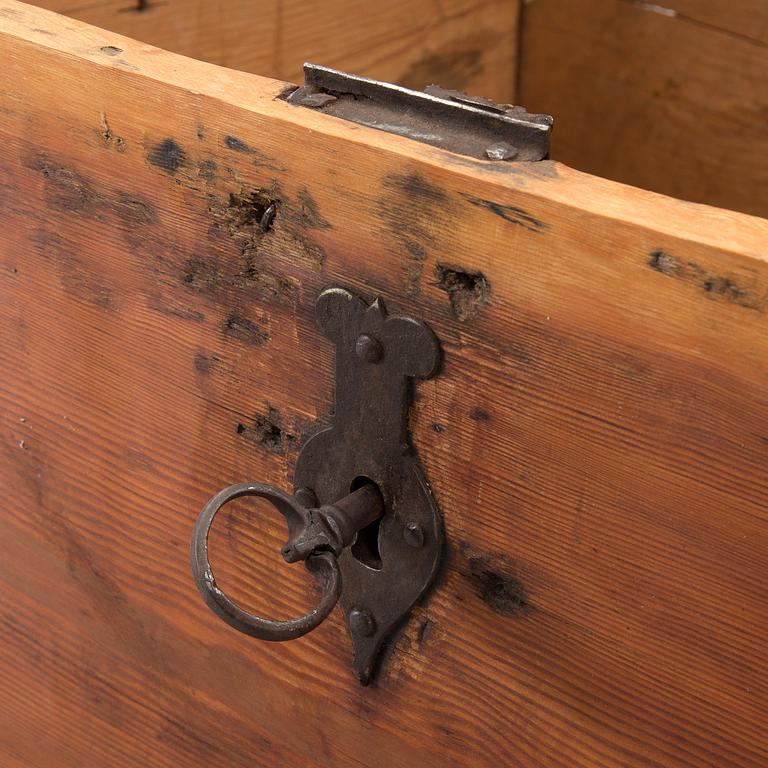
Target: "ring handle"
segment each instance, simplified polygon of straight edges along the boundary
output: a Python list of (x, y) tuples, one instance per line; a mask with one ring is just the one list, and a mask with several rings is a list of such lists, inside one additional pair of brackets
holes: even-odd
[(314, 609), (299, 617), (285, 620), (266, 619), (245, 611), (230, 599), (217, 585), (208, 557), (208, 535), (215, 516), (226, 503), (240, 497), (253, 496), (267, 499), (285, 517), (289, 531), (289, 541), (293, 540), (313, 524), (308, 510), (297, 503), (294, 498), (271, 485), (255, 483), (240, 483), (229, 486), (218, 493), (205, 505), (196, 522), (191, 540), (190, 557), (193, 575), (197, 587), (209, 608), (228, 624), (243, 633), (266, 641), (284, 641), (298, 638), (314, 629), (327, 617), (338, 601), (341, 590), (341, 576), (336, 557), (332, 551), (324, 551), (309, 555), (306, 560), (307, 568), (320, 579), (324, 586), (323, 597)]

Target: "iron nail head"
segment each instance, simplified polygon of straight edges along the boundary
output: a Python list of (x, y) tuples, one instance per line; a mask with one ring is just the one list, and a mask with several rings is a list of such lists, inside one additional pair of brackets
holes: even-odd
[(485, 153), (488, 158), (492, 160), (501, 160), (501, 161), (514, 159), (519, 154), (519, 149), (505, 142), (498, 142), (486, 148)]
[(307, 487), (300, 487), (295, 491), (294, 496), (297, 502), (302, 506), (306, 508), (313, 508), (318, 506), (319, 502), (316, 495), (312, 489)]
[(380, 342), (375, 338), (367, 334), (361, 334), (356, 341), (355, 350), (358, 357), (363, 360), (370, 363), (378, 362), (383, 356), (383, 348)]
[(407, 544), (415, 548), (423, 547), (425, 538), (423, 529), (418, 523), (411, 521), (406, 524), (403, 534)]
[(277, 208), (275, 203), (270, 203), (263, 213), (260, 220), (259, 225), (262, 232), (266, 233), (271, 229), (276, 213)]
[(366, 611), (361, 609), (355, 608), (349, 613), (349, 623), (351, 631), (355, 634), (360, 636), (367, 637), (371, 636), (375, 632), (376, 626), (375, 621), (372, 615)]

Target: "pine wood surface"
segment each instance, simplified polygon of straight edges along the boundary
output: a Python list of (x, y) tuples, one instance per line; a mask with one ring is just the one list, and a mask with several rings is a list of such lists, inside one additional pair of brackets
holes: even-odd
[[(188, 60), (12, 0), (0, 0), (0, 417), (3, 458), (0, 462), (0, 764), (30, 768), (97, 766), (317, 767), (514, 766), (761, 766), (768, 756), (766, 663), (768, 534), (768, 332), (768, 221), (675, 200), (586, 175), (554, 162), (501, 166), (475, 161), (289, 105), (277, 98), (285, 84)], [(261, 643), (229, 629), (204, 606), (191, 582), (186, 549), (201, 504), (225, 484), (250, 478), (288, 487), (301, 441), (331, 417), (332, 349), (313, 324), (312, 301), (327, 285), (342, 285), (430, 322), (444, 346), (442, 373), (420, 386), (412, 417), (413, 439), (443, 512), (449, 546), (439, 582), (396, 641), (374, 687), (361, 689), (350, 672), (350, 649), (339, 612), (306, 638), (283, 644)], [(211, 550), (224, 586), (254, 608), (286, 616), (309, 605), (315, 594), (302, 569), (279, 564), (280, 526), (259, 507), (237, 506), (217, 524)], [(255, 224), (265, 199), (279, 204), (274, 226), (264, 235)]]

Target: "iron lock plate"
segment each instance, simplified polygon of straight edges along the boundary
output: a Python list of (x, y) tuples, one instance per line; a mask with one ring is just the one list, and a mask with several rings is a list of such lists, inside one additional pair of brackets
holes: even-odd
[(316, 322), (336, 347), (334, 413), (332, 425), (312, 437), (303, 448), (297, 462), (294, 484), (300, 496), (310, 491), (321, 504), (333, 502), (370, 479), (382, 492), (385, 514), (358, 534), (357, 540), (339, 556), (343, 587), (340, 600), (354, 648), (356, 673), (362, 684), (368, 683), (381, 646), (432, 582), (440, 559), (443, 537), (439, 512), (417, 456), (409, 441), (408, 422), (412, 378), (427, 379), (436, 373), (440, 360), (439, 343), (427, 325), (405, 316), (389, 315), (381, 299), (369, 304), (342, 288), (332, 288), (321, 293), (316, 305)]
[[(317, 323), (336, 348), (333, 423), (312, 436), (302, 448), (295, 470), (293, 497), (272, 486), (259, 483), (240, 483), (222, 490), (205, 505), (195, 524), (190, 551), (193, 575), (204, 600), (217, 615), (236, 629), (263, 640), (282, 641), (302, 636), (318, 626), (339, 601), (353, 643), (355, 673), (363, 686), (370, 683), (382, 648), (435, 578), (443, 547), (443, 531), (439, 510), (409, 437), (408, 420), (413, 379), (427, 379), (437, 372), (440, 361), (439, 343), (428, 325), (406, 316), (389, 315), (381, 298), (370, 304), (343, 288), (330, 288), (321, 293), (315, 305)], [(287, 562), (303, 561), (324, 586), (323, 598), (313, 610), (300, 617), (283, 621), (261, 618), (241, 609), (217, 586), (208, 557), (208, 534), (216, 514), (227, 502), (242, 496), (266, 497), (287, 521), (289, 538), (281, 553)]]

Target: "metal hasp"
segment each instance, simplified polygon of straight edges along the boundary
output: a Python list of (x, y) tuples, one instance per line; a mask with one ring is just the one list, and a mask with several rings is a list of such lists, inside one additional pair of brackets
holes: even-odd
[[(281, 641), (300, 637), (319, 625), (339, 601), (353, 642), (355, 671), (361, 684), (368, 685), (382, 647), (432, 582), (442, 553), (443, 534), (440, 514), (408, 436), (408, 417), (412, 379), (433, 377), (440, 363), (438, 339), (425, 324), (405, 316), (389, 316), (380, 298), (370, 305), (343, 288), (330, 288), (322, 292), (316, 302), (316, 322), (336, 346), (335, 408), (332, 425), (315, 434), (303, 447), (296, 464), (293, 497), (272, 486), (258, 483), (240, 483), (224, 489), (209, 501), (196, 521), (191, 544), (191, 563), (195, 581), (208, 606), (229, 625), (262, 640)], [(228, 501), (245, 496), (265, 497), (287, 521), (288, 541), (280, 552), (289, 564), (302, 560), (324, 587), (319, 606), (301, 617), (282, 621), (261, 618), (239, 608), (217, 585), (208, 558), (208, 534), (216, 514)]]
[(344, 73), (327, 67), (306, 63), (304, 67), (305, 84), (283, 96), (288, 103), (317, 110), (343, 119), (407, 137), (420, 142), (479, 159), (494, 161), (538, 161), (548, 157), (553, 118), (549, 115), (528, 113), (523, 107), (496, 103), (488, 99), (470, 96), (462, 92), (431, 85), (422, 92), (383, 82)]

